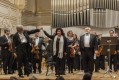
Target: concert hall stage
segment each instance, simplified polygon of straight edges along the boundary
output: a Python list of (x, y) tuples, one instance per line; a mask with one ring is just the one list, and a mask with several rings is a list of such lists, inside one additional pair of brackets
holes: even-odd
[[(38, 74), (32, 74), (28, 77), (26, 76), (22, 79), (18, 77), (17, 73), (12, 75), (3, 75), (4, 74), (0, 75), (0, 80), (10, 80), (10, 77), (13, 76), (17, 76), (15, 77), (19, 79), (17, 80), (21, 79), (19, 80), (30, 80), (28, 79), (33, 80), (32, 76), (33, 77), (34, 75), (37, 79), (38, 80), (55, 80), (56, 78), (55, 74), (54, 76), (55, 73), (50, 71), (48, 75), (49, 76), (45, 76), (46, 72), (45, 70), (40, 74), (36, 73)], [(105, 71), (101, 71), (98, 73), (94, 73), (92, 79), (93, 80), (119, 80), (119, 72), (115, 73), (116, 72), (112, 72), (113, 77), (111, 77), (112, 76), (105, 74), (107, 75), (104, 75)], [(66, 75), (63, 76), (65, 80), (82, 80), (83, 76), (83, 74), (81, 72), (77, 71), (76, 71), (72, 74), (68, 74), (66, 71)], [(115, 75), (117, 77), (114, 78)]]

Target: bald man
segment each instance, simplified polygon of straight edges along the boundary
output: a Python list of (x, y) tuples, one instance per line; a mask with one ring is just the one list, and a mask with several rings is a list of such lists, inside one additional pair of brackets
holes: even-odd
[(97, 41), (96, 36), (90, 33), (91, 29), (92, 28), (86, 27), (85, 30), (85, 34), (80, 37), (80, 50), (82, 55), (83, 61), (84, 71), (85, 73), (89, 73), (92, 74), (94, 69), (94, 54), (97, 53), (98, 48), (98, 44)]
[(24, 30), (22, 25), (18, 25), (16, 29), (17, 29), (17, 31), (14, 35), (13, 38), (14, 45), (16, 50), (18, 63), (18, 73), (19, 77), (23, 78), (24, 76), (23, 75), (22, 68), (22, 64), (23, 64), (25, 72), (25, 73), (28, 77), (29, 75), (31, 71), (30, 72), (31, 69), (29, 65), (28, 56), (28, 51), (30, 40), (31, 40), (29, 36), (31, 34), (33, 34), (40, 31), (40, 29), (30, 30), (31, 31)]

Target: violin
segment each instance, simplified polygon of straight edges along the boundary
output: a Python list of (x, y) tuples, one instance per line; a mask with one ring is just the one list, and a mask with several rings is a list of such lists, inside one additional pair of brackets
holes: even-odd
[(75, 57), (75, 49), (72, 47), (70, 50), (70, 57), (73, 57), (71, 58)]
[[(70, 47), (70, 57), (73, 58), (75, 57), (75, 51), (76, 53), (75, 48), (76, 47)], [(70, 45), (73, 46), (76, 41), (76, 40)]]
[(39, 51), (38, 46), (35, 46), (35, 39), (33, 39), (32, 49), (31, 52), (35, 55), (34, 58), (36, 59), (40, 59), (39, 55)]
[(98, 50), (98, 53), (96, 53), (96, 56), (99, 57), (103, 49), (103, 46), (100, 46)]

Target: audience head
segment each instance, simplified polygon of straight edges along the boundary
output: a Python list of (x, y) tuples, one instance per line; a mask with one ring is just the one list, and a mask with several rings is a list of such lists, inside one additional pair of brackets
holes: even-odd
[(57, 28), (55, 33), (57, 33), (55, 34), (59, 36), (63, 35), (64, 37), (64, 32), (62, 28)]
[(23, 33), (23, 25), (18, 25), (16, 28), (18, 33)]
[(83, 77), (83, 80), (91, 80), (92, 75), (89, 73), (85, 73)]

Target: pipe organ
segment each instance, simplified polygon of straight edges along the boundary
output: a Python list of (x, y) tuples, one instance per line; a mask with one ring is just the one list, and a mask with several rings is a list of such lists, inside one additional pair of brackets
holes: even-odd
[(102, 28), (108, 28), (118, 26), (119, 24), (118, 20), (119, 16), (118, 10), (119, 10), (117, 5), (119, 4), (118, 0), (51, 0), (52, 14), (52, 27), (62, 27), (79, 26), (92, 26)]

